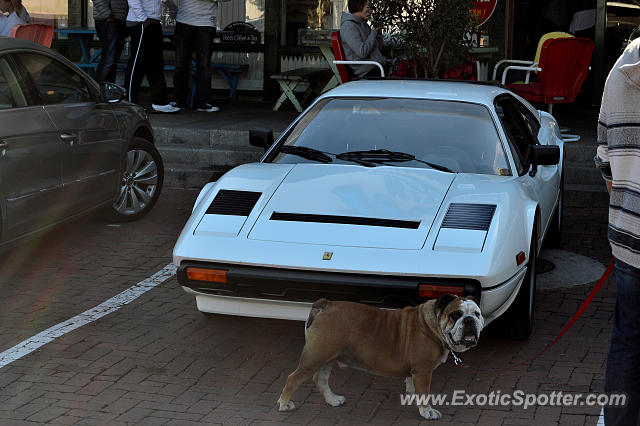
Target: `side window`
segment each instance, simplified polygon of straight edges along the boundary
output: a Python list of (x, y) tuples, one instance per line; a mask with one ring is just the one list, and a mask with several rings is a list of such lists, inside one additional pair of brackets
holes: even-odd
[(516, 106), (523, 118), (526, 126), (532, 136), (533, 143), (538, 144), (537, 136), (540, 128), (540, 124), (538, 120), (533, 115), (530, 110), (517, 100), (513, 99), (512, 101)]
[(515, 159), (519, 175), (523, 174), (527, 171), (529, 164), (529, 158), (530, 146), (536, 142), (532, 135), (529, 122), (528, 124), (524, 117), (512, 101), (507, 98), (502, 98), (497, 101), (495, 106), (498, 117), (499, 117), (504, 130), (508, 138), (511, 149)]
[(84, 79), (78, 74), (63, 64), (52, 58), (44, 55), (33, 53), (24, 53), (19, 55), (19, 59), (32, 81), (36, 91), (42, 101), (46, 105), (75, 103), (84, 102), (93, 101), (91, 93)]
[(14, 72), (10, 66), (6, 57), (0, 57), (0, 110), (10, 108), (27, 106), (27, 102)]

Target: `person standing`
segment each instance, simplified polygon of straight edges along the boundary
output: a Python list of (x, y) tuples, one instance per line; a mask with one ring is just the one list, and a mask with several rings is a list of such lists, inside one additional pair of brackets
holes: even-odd
[(129, 8), (126, 23), (128, 32), (131, 38), (131, 48), (125, 80), (125, 85), (128, 91), (130, 101), (138, 103), (139, 90), (144, 76), (146, 76), (152, 91), (152, 107), (155, 112), (170, 113), (177, 112), (181, 109), (168, 103), (167, 88), (164, 73), (163, 44), (163, 34), (160, 20), (162, 7), (161, 0), (128, 0)]
[(93, 0), (94, 7), (93, 12), (96, 32), (101, 44), (101, 59), (96, 71), (95, 79), (99, 82), (115, 82), (118, 61), (122, 52), (127, 32), (126, 22), (128, 10), (128, 4), (127, 0)]
[(627, 397), (626, 406), (604, 406), (605, 425), (640, 425), (640, 126), (640, 37), (630, 43), (614, 65), (606, 80), (601, 105), (597, 128), (598, 143), (595, 164), (601, 170), (610, 195), (609, 208), (608, 236), (615, 262), (617, 295), (613, 328), (605, 375), (605, 393), (625, 393)]
[(187, 106), (192, 56), (195, 51), (196, 67), (195, 94), (193, 100), (193, 108), (199, 111), (210, 112), (218, 111), (218, 108), (210, 104), (211, 88), (211, 58), (213, 50), (213, 41), (216, 31), (216, 23), (217, 1), (213, 0), (181, 0), (176, 19), (175, 35), (176, 51), (176, 70), (173, 78), (176, 100), (176, 105), (183, 108)]

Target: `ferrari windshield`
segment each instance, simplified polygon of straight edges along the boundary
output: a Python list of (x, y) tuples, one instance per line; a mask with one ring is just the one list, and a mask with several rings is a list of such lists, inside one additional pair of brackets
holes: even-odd
[[(327, 98), (319, 102), (301, 118), (285, 137), (284, 141), (266, 161), (285, 163), (315, 162), (371, 166), (386, 165), (406, 167), (433, 168), (444, 171), (498, 175), (511, 175), (507, 159), (494, 123), (487, 108), (483, 105), (463, 102), (397, 98)], [(390, 150), (394, 155), (379, 155)], [(371, 153), (377, 154), (373, 160)]]

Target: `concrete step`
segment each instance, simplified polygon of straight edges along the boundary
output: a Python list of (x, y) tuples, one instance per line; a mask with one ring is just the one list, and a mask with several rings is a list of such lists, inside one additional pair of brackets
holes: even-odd
[(576, 143), (565, 143), (565, 160), (567, 164), (576, 165), (594, 165), (593, 160), (596, 154), (596, 150), (597, 146), (590, 144), (578, 142)]
[(570, 164), (566, 164), (564, 168), (565, 178), (565, 184), (592, 185), (604, 185), (600, 170), (598, 169), (592, 164), (588, 166), (574, 166)]
[(590, 206), (591, 208), (600, 207), (607, 208), (609, 201), (609, 196), (604, 183), (598, 185), (578, 184), (565, 184), (565, 195), (564, 199), (565, 203), (565, 207), (579, 207)]
[[(250, 148), (248, 130), (220, 129), (209, 129), (187, 128), (182, 127), (178, 128), (154, 127), (154, 134), (157, 147), (168, 146), (177, 147), (181, 146), (196, 147), (205, 147), (214, 148), (218, 147), (230, 149), (237, 149)], [(274, 132), (274, 139), (278, 137), (281, 132)]]
[(189, 169), (195, 169), (195, 170), (234, 166), (245, 163), (254, 162), (260, 159), (264, 151), (258, 148), (250, 149), (196, 148), (189, 146), (182, 147), (176, 146), (159, 146), (158, 149), (163, 159), (165, 167)]

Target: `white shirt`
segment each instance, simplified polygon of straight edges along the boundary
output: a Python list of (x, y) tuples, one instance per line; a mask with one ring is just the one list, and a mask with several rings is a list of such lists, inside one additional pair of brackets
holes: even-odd
[(160, 21), (162, 8), (161, 0), (128, 0), (129, 9), (127, 17), (127, 21), (134, 22), (145, 22), (148, 18)]
[(0, 36), (9, 37), (11, 32), (12, 27), (19, 24), (25, 24), (24, 20), (23, 20), (17, 15), (15, 11), (8, 15), (3, 15), (5, 14), (0, 15)]

